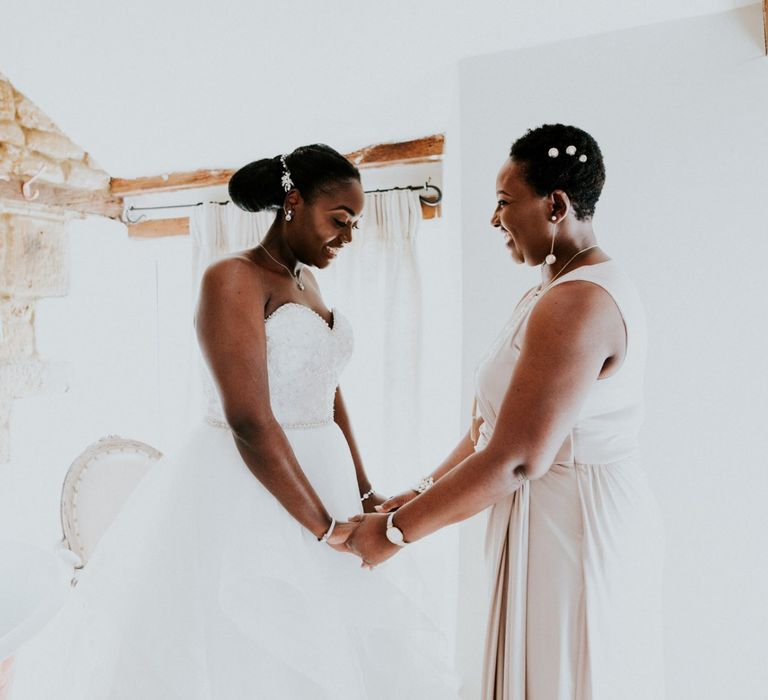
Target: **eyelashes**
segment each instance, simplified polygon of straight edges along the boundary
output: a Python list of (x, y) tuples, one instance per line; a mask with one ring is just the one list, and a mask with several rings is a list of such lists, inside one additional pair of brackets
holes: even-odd
[(346, 228), (349, 226), (351, 229), (356, 230), (358, 229), (358, 222), (353, 223), (351, 226), (346, 222), (334, 219), (335, 224), (339, 228)]

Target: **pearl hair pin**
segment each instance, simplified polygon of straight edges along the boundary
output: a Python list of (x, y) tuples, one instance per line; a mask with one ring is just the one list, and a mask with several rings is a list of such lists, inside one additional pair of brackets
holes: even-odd
[[(558, 157), (560, 154), (559, 148), (553, 147), (548, 150), (548, 156), (553, 159)], [(577, 152), (577, 148), (573, 145), (568, 145), (565, 150), (566, 154), (570, 156), (575, 156)], [(586, 154), (581, 154), (578, 158), (579, 162), (583, 163), (587, 162), (588, 158)]]

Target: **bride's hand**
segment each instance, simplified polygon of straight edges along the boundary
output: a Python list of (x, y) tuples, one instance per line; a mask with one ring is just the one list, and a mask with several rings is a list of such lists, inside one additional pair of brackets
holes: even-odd
[(387, 513), (401, 507), (419, 495), (417, 491), (410, 489), (398, 495), (389, 498), (385, 500), (379, 505), (375, 507), (375, 511), (381, 513)]
[(339, 552), (351, 553), (347, 546), (347, 540), (357, 527), (358, 527), (359, 523), (344, 522), (337, 522), (331, 537), (327, 540), (327, 544)]
[(362, 501), (362, 505), (364, 513), (369, 513), (382, 512), (378, 510), (378, 506), (385, 502), (385, 498), (376, 492), (375, 492)]

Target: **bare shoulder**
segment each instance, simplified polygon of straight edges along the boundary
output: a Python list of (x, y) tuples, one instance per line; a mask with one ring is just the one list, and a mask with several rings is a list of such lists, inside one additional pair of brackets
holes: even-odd
[(570, 345), (581, 342), (599, 346), (604, 339), (606, 345), (612, 346), (618, 333), (623, 337), (623, 322), (619, 311), (611, 295), (599, 285), (583, 280), (573, 280), (558, 284), (545, 293), (532, 312), (528, 326), (527, 336), (549, 343), (563, 342)]
[(244, 296), (251, 298), (255, 295), (263, 296), (263, 284), (257, 266), (243, 257), (227, 257), (212, 264), (206, 269), (203, 275), (201, 287), (201, 299), (211, 300), (226, 297), (230, 298)]

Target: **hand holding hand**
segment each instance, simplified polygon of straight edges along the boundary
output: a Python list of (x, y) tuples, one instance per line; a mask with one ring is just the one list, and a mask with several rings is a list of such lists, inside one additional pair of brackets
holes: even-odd
[(386, 499), (377, 492), (373, 492), (362, 501), (362, 504), (364, 513), (371, 513), (380, 512), (378, 508)]
[(388, 513), (401, 507), (418, 496), (420, 494), (414, 489), (410, 489), (400, 494), (389, 498), (388, 498), (375, 508), (375, 511), (381, 513)]
[(337, 522), (331, 537), (327, 540), (327, 544), (339, 552), (348, 553), (352, 553), (347, 546), (347, 540), (352, 533), (357, 528), (358, 524), (349, 522)]
[(386, 537), (386, 524), (387, 516), (383, 514), (366, 514), (350, 517), (350, 522), (357, 525), (346, 541), (346, 545), (349, 550), (361, 557), (363, 562), (362, 566), (371, 569), (389, 559), (398, 551), (399, 547), (389, 541)]

